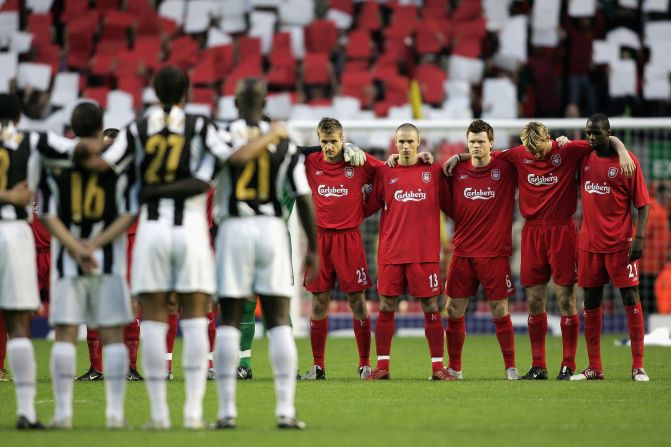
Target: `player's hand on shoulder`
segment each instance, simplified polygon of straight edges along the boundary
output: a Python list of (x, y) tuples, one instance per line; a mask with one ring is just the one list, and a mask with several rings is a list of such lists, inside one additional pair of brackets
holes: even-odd
[(433, 154), (429, 152), (421, 152), (417, 154), (418, 160), (424, 163), (425, 164), (429, 165), (433, 164), (434, 160)]
[(567, 137), (563, 135), (561, 136), (560, 136), (555, 140), (560, 148), (562, 148), (571, 142), (571, 140)]
[(395, 167), (398, 162), (399, 158), (399, 154), (391, 154), (385, 162), (386, 165), (393, 168), (394, 167)]
[(364, 151), (353, 143), (346, 142), (343, 146), (343, 155), (344, 161), (352, 166), (356, 167), (363, 166), (366, 161), (366, 156)]
[(620, 159), (620, 167), (621, 171), (625, 176), (627, 178), (631, 178), (636, 170), (636, 165), (631, 157), (627, 151)]
[(458, 154), (456, 154), (452, 156), (442, 165), (443, 174), (448, 177), (452, 175), (453, 170), (457, 165), (459, 163), (460, 159)]
[(26, 180), (18, 183), (9, 191), (10, 197), (10, 202), (14, 205), (18, 207), (25, 207), (29, 205), (32, 201), (32, 191), (28, 188)]

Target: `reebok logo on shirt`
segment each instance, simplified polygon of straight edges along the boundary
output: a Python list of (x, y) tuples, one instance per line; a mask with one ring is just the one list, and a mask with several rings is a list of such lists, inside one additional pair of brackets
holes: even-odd
[(394, 200), (402, 202), (407, 202), (411, 201), (418, 202), (426, 199), (427, 195), (419, 188), (417, 192), (400, 190), (395, 191), (394, 196)]
[(348, 188), (343, 187), (341, 184), (340, 187), (335, 187), (324, 185), (319, 185), (317, 191), (319, 195), (326, 197), (342, 197), (347, 196), (349, 192)]
[(544, 175), (538, 176), (532, 173), (527, 176), (528, 183), (534, 186), (550, 185), (558, 183), (558, 177), (554, 175), (550, 174), (546, 176)]
[(495, 198), (495, 192), (489, 188), (487, 190), (472, 188), (464, 188), (464, 197), (471, 200), (489, 200)]
[(611, 187), (606, 184), (601, 185), (593, 183), (588, 180), (584, 184), (584, 189), (587, 193), (592, 194), (596, 194), (603, 195), (611, 193)]

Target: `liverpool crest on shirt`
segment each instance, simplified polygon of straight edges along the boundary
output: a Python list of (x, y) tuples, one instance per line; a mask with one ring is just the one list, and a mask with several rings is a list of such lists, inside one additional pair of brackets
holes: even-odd
[(429, 183), (431, 180), (431, 173), (429, 172), (422, 172), (422, 179), (425, 183)]
[(345, 176), (348, 178), (352, 178), (354, 174), (354, 171), (352, 167), (346, 167), (345, 170)]
[(618, 169), (615, 167), (609, 167), (608, 172), (608, 177), (611, 178), (615, 178), (618, 172)]
[(559, 166), (561, 163), (561, 158), (559, 154), (553, 154), (551, 157), (551, 163), (555, 166)]

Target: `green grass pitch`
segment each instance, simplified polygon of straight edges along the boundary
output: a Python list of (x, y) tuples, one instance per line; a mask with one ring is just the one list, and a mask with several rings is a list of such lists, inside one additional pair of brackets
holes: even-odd
[[(180, 364), (180, 339), (176, 343), (174, 371), (177, 379), (167, 385), (174, 429), (167, 432), (145, 432), (140, 427), (147, 421), (149, 408), (144, 383), (129, 383), (126, 402), (127, 416), (133, 428), (123, 432), (109, 432), (104, 429), (104, 398), (103, 382), (75, 384), (74, 430), (69, 432), (17, 432), (12, 428), (16, 420), (13, 383), (0, 383), (0, 447), (24, 446), (39, 447), (75, 446), (97, 447), (190, 445), (261, 446), (350, 446), (442, 445), (457, 446), (671, 446), (671, 349), (647, 346), (645, 364), (652, 381), (648, 383), (635, 383), (630, 380), (630, 348), (613, 346), (615, 337), (603, 337), (602, 346), (606, 382), (509, 382), (505, 380), (501, 356), (494, 336), (468, 336), (464, 350), (464, 380), (460, 382), (429, 382), (430, 366), (426, 341), (422, 338), (395, 338), (392, 352), (392, 381), (365, 384), (356, 378), (356, 347), (353, 338), (331, 338), (327, 346), (327, 381), (297, 383), (297, 406), (300, 417), (309, 424), (305, 432), (281, 432), (274, 428), (274, 396), (265, 340), (256, 340), (254, 346), (254, 379), (238, 385), (239, 428), (231, 431), (188, 432), (180, 429), (183, 398), (183, 385)], [(53, 398), (48, 373), (50, 343), (39, 339), (35, 343), (38, 362), (37, 410), (41, 421), (48, 422), (53, 410)], [(553, 380), (561, 361), (561, 339), (551, 336), (548, 340), (549, 370)], [(516, 340), (518, 369), (525, 370), (531, 360), (527, 335), (518, 335)], [(210, 422), (216, 418), (217, 402), (215, 384), (209, 381), (205, 403), (205, 415)], [(300, 370), (308, 369), (311, 359), (309, 339), (298, 339)], [(86, 344), (78, 345), (78, 372), (83, 371), (87, 361)], [(578, 352), (578, 369), (588, 364), (582, 336)]]

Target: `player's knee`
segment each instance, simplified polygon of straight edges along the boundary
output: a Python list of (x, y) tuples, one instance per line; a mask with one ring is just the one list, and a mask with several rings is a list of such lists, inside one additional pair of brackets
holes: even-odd
[(638, 304), (640, 301), (640, 299), (637, 287), (629, 287), (620, 289), (621, 294), (624, 306), (632, 306)]
[(425, 299), (421, 300), (423, 312), (427, 313), (428, 312), (437, 312), (438, 310), (438, 306), (437, 299), (435, 298), (431, 298), (429, 299)]
[(328, 295), (324, 296), (324, 294), (314, 294), (312, 304), (312, 319), (320, 320), (326, 317), (328, 313), (328, 308), (330, 300)]
[(506, 316), (507, 312), (506, 299), (502, 299), (500, 300), (495, 300), (489, 301), (489, 305), (491, 313), (494, 318), (500, 318)]

